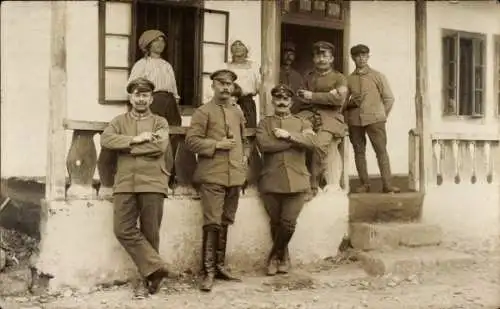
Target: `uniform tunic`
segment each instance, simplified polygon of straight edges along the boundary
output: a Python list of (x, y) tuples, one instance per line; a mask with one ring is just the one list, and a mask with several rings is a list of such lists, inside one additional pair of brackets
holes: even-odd
[[(293, 115), (290, 115), (285, 117), (271, 116), (265, 118), (260, 122), (256, 135), (257, 143), (262, 154), (263, 158), (263, 167), (259, 184), (261, 192), (286, 193), (304, 192), (308, 190), (310, 186), (309, 173), (305, 164), (306, 160), (306, 148), (313, 148), (315, 143), (315, 136), (311, 134), (302, 134), (303, 131), (312, 131), (312, 127), (309, 122)], [(273, 128), (281, 128), (291, 133), (299, 141), (302, 147), (294, 147), (295, 142), (288, 141), (276, 138), (273, 133)]]
[(346, 110), (346, 119), (349, 126), (364, 126), (375, 123), (386, 121), (387, 115), (390, 111), (394, 102), (394, 97), (386, 78), (382, 73), (370, 68), (362, 70), (355, 70), (348, 78), (348, 86), (350, 94), (363, 97), (361, 103), (348, 102)]
[[(167, 193), (167, 177), (168, 173), (165, 166), (164, 154), (168, 146), (168, 122), (163, 118), (154, 114), (150, 114), (142, 118), (137, 117), (131, 112), (115, 117), (101, 135), (101, 145), (106, 148), (113, 150), (119, 150), (117, 165), (117, 170), (114, 183), (114, 193), (128, 193), (155, 192), (165, 194)], [(130, 144), (134, 136), (141, 134), (143, 132), (161, 132), (161, 138), (157, 141), (131, 145)]]
[(344, 136), (347, 130), (341, 110), (344, 100), (337, 99), (337, 98), (329, 92), (342, 86), (347, 86), (347, 81), (343, 74), (333, 70), (324, 75), (322, 75), (316, 72), (312, 72), (307, 75), (305, 83), (306, 85), (306, 89), (313, 93), (310, 102), (302, 103), (300, 109), (306, 113), (301, 112), (302, 115), (307, 115), (307, 111), (312, 112), (316, 111), (320, 115), (322, 124), (321, 129), (329, 132), (336, 136)]
[[(227, 104), (217, 103), (215, 97), (211, 101), (197, 108), (192, 117), (190, 127), (187, 132), (186, 137), (186, 145), (193, 152), (198, 154), (198, 162), (193, 179), (195, 183), (209, 183), (216, 184), (228, 187), (235, 186), (240, 186), (245, 182), (246, 168), (246, 164), (244, 161), (243, 138), (244, 118), (243, 114), (236, 104), (226, 103)], [(236, 142), (236, 146), (230, 150), (222, 150), (216, 149), (216, 142), (221, 140), (228, 135), (228, 131), (233, 136)]]

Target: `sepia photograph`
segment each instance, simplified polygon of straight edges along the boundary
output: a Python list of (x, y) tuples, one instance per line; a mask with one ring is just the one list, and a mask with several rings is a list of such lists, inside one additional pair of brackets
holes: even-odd
[(110, 309), (114, 308), (177, 309), (500, 309), (500, 0), (198, 0), (2, 0), (0, 10), (0, 309)]

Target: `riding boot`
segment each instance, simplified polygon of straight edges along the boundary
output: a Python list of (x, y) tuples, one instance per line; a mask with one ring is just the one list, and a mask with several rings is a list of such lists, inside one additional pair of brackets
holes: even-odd
[(288, 245), (294, 233), (294, 229), (287, 228), (282, 226), (281, 225), (276, 239), (275, 246), (276, 246), (275, 251), (276, 256), (278, 260), (278, 268), (277, 273), (288, 273), (290, 266), (288, 250)]
[(218, 233), (217, 245), (216, 254), (216, 271), (215, 278), (228, 281), (241, 281), (241, 279), (237, 277), (230, 273), (230, 271), (225, 268), (225, 261), (227, 242), (228, 225), (222, 225)]
[(267, 267), (266, 272), (268, 276), (273, 276), (277, 274), (278, 268), (278, 261), (276, 257), (274, 246), (276, 239), (278, 227), (277, 225), (271, 225), (271, 235), (273, 243), (273, 246), (267, 260)]
[(215, 264), (215, 252), (217, 243), (218, 231), (215, 227), (208, 226), (203, 228), (203, 236), (202, 259), (203, 278), (200, 286), (200, 290), (208, 292), (211, 291), (214, 281), (216, 271)]

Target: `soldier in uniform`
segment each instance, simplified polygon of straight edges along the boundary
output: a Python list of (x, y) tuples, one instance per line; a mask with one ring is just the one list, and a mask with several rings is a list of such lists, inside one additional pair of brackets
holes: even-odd
[(273, 275), (280, 273), (287, 273), (290, 267), (288, 251), (288, 244), (294, 233), (297, 219), (304, 205), (306, 192), (310, 189), (310, 179), (306, 164), (306, 149), (315, 149), (316, 136), (309, 121), (291, 114), (290, 110), (294, 93), (288, 86), (281, 84), (271, 90), (275, 114), (264, 118), (259, 124), (256, 136), (258, 146), (263, 156), (263, 167), (259, 185), (259, 189), (267, 212), (270, 218), (271, 232), (273, 240), (273, 246), (268, 258), (267, 275)]
[(198, 162), (193, 180), (199, 187), (204, 219), (202, 256), (204, 277), (199, 288), (203, 291), (211, 291), (215, 279), (240, 281), (225, 268), (225, 261), (228, 226), (234, 222), (239, 200), (240, 188), (245, 183), (246, 169), (246, 163), (244, 157), (243, 132), (245, 121), (243, 113), (231, 97), (233, 90), (233, 84), (237, 77), (233, 71), (223, 69), (211, 74), (212, 84), (214, 95), (212, 99), (197, 109), (192, 117), (191, 124), (186, 136), (186, 143), (188, 148), (198, 155)]
[[(136, 287), (135, 296), (141, 298), (157, 292), (163, 278), (167, 276), (167, 271), (159, 254), (159, 231), (162, 219), (164, 199), (167, 192), (167, 180), (164, 156), (168, 145), (169, 130), (167, 121), (162, 117), (153, 114), (150, 109), (153, 99), (154, 83), (144, 78), (133, 79), (126, 88), (130, 98), (131, 110), (114, 118), (102, 133), (101, 140), (102, 147), (117, 151), (117, 169), (114, 186), (114, 232), (118, 240), (128, 253), (137, 266), (140, 273), (145, 279), (144, 284)], [(136, 226), (139, 218), (140, 227)]]
[[(296, 54), (296, 49), (295, 45), (291, 42), (285, 42), (281, 59), (282, 64), (280, 70), (279, 82), (286, 85), (295, 93), (300, 89), (304, 89), (304, 81), (302, 75), (292, 67), (295, 60)], [(295, 104), (292, 104), (292, 113), (298, 112), (298, 110), (294, 110), (299, 107), (299, 103)], [(296, 97), (292, 98), (292, 102), (295, 103)]]
[(351, 55), (356, 67), (354, 71), (348, 78), (348, 85), (350, 97), (345, 108), (346, 119), (349, 127), (349, 137), (353, 147), (355, 158), (355, 163), (361, 183), (361, 186), (355, 189), (355, 192), (360, 193), (371, 191), (368, 177), (366, 157), (366, 135), (368, 135), (376, 155), (380, 171), (383, 184), (383, 192), (388, 193), (398, 193), (400, 189), (391, 185), (391, 173), (389, 157), (387, 150), (386, 121), (389, 114), (393, 106), (394, 98), (386, 77), (381, 73), (373, 69), (368, 65), (369, 53), (369, 48), (365, 45), (362, 44), (351, 47)]
[(320, 180), (326, 168), (326, 161), (329, 147), (334, 139), (343, 137), (347, 132), (347, 128), (341, 110), (346, 98), (347, 90), (347, 81), (343, 74), (333, 69), (334, 53), (334, 45), (328, 42), (320, 41), (313, 44), (313, 54), (314, 70), (306, 76), (305, 83), (305, 89), (298, 90), (298, 96), (301, 101), (299, 108), (300, 112), (297, 115), (311, 121), (313, 128), (317, 135), (318, 142), (318, 146), (312, 155), (310, 167), (311, 175), (311, 192), (313, 196), (317, 193)]

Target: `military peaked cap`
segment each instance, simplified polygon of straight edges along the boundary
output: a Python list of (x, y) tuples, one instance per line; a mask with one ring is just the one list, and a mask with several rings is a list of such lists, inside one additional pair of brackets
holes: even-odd
[(294, 95), (294, 93), (292, 89), (285, 84), (278, 84), (278, 85), (273, 88), (272, 87), (271, 94), (273, 97), (278, 96), (282, 96), (293, 97)]
[(228, 81), (234, 82), (237, 78), (237, 76), (233, 71), (225, 69), (221, 69), (214, 72), (210, 75), (211, 80), (215, 80)]
[(369, 53), (370, 51), (369, 47), (365, 45), (361, 44), (359, 44), (354, 46), (353, 46), (350, 51), (351, 55), (354, 56), (361, 54)]
[(140, 92), (150, 92), (154, 91), (155, 87), (153, 83), (149, 80), (145, 78), (139, 77), (129, 82), (129, 83), (126, 88), (128, 94), (129, 93), (130, 94), (137, 90)]
[(313, 52), (318, 52), (324, 50), (329, 50), (333, 53), (335, 49), (335, 47), (332, 43), (324, 41), (319, 41), (313, 44)]

